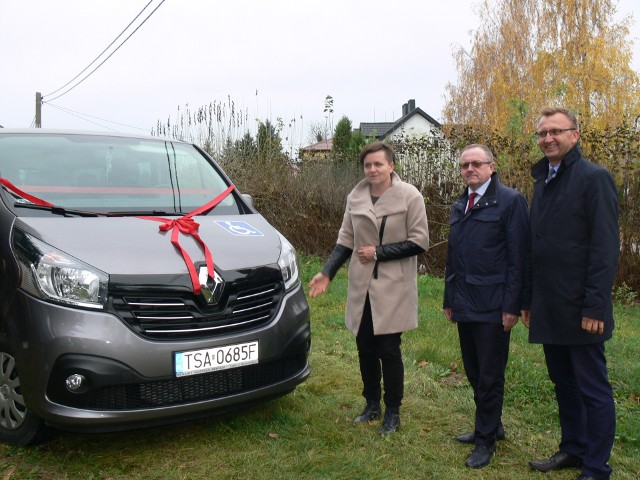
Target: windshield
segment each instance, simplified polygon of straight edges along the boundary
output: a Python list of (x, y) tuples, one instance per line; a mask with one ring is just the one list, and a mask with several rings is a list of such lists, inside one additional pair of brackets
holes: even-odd
[[(0, 134), (0, 176), (8, 180), (21, 190), (39, 199), (64, 208), (100, 212), (131, 212), (137, 214), (146, 212), (187, 213), (206, 204), (226, 190), (229, 185), (209, 160), (190, 144), (162, 140), (83, 134), (48, 134), (36, 133)], [(216, 213), (229, 214), (241, 213), (234, 195), (230, 194), (214, 209)], [(19, 203), (31, 203), (21, 198), (11, 199)]]

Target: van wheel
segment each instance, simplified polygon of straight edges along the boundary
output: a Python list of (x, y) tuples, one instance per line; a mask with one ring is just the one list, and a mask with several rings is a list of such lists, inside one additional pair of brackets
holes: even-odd
[(0, 335), (0, 442), (18, 446), (26, 446), (40, 442), (47, 437), (48, 429), (42, 420), (26, 408), (22, 394), (20, 379), (18, 374), (14, 357), (9, 353), (6, 339)]

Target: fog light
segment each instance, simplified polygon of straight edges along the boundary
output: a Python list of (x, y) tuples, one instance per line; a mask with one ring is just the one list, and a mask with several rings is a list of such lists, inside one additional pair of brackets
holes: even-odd
[(86, 379), (83, 375), (79, 374), (71, 374), (66, 380), (66, 386), (68, 390), (74, 392), (81, 388)]

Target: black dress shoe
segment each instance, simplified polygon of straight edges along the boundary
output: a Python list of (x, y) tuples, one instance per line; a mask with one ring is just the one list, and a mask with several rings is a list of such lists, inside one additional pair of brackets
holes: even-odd
[(482, 468), (486, 466), (490, 463), (492, 457), (495, 451), (495, 444), (485, 446), (483, 445), (476, 445), (474, 449), (467, 459), (465, 463), (466, 466), (472, 468)]
[(578, 476), (576, 480), (598, 480), (594, 477), (585, 475), (582, 475), (582, 474)]
[(381, 416), (381, 406), (379, 401), (372, 400), (368, 400), (365, 407), (361, 414), (354, 418), (353, 423), (360, 423), (373, 421), (379, 419)]
[(545, 472), (569, 468), (580, 468), (582, 465), (582, 460), (579, 458), (564, 452), (559, 451), (547, 459), (537, 460), (533, 460), (529, 462), (529, 466), (533, 469), (540, 471)]
[(378, 430), (378, 433), (382, 435), (387, 435), (395, 432), (399, 429), (400, 425), (400, 419), (399, 410), (396, 408), (387, 408), (385, 412), (384, 418), (381, 425)]
[[(469, 444), (475, 444), (475, 432), (468, 432), (463, 434), (456, 437), (456, 440), (462, 443)], [(502, 424), (500, 424), (497, 430), (496, 436), (496, 440), (505, 440), (505, 433), (504, 428)]]

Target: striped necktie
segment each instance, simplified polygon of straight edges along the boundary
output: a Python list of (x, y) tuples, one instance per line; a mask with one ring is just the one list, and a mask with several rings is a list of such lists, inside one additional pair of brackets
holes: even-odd
[(556, 171), (550, 164), (549, 166), (549, 170), (548, 175), (545, 180), (545, 185), (547, 185), (556, 175)]

